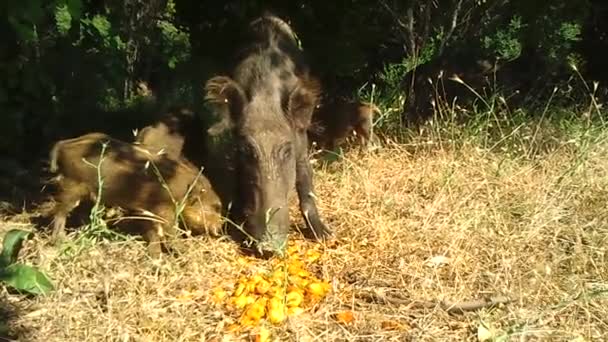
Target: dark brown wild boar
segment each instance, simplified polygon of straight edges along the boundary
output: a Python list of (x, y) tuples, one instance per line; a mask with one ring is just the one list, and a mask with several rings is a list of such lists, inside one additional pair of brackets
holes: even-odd
[(485, 94), (487, 90), (492, 91), (491, 81), (501, 66), (482, 59), (475, 59), (470, 56), (446, 55), (419, 66), (407, 74), (404, 80), (408, 98), (403, 110), (402, 116), (404, 123), (410, 126), (417, 126), (432, 118), (435, 113), (440, 118), (447, 114), (451, 114), (452, 110), (463, 104), (470, 105), (479, 100), (479, 94)]
[(158, 153), (162, 150), (169, 158), (175, 159), (183, 157), (198, 166), (200, 166), (204, 157), (205, 144), (203, 126), (193, 111), (184, 107), (173, 107), (168, 110), (166, 114), (162, 115), (157, 123), (145, 127), (139, 131), (135, 138), (135, 143), (143, 146), (154, 154)]
[(213, 136), (227, 129), (231, 130), (236, 150), (235, 167), (237, 185), (232, 213), (237, 223), (244, 223), (244, 227), (257, 243), (258, 251), (271, 252), (286, 242), (289, 226), (288, 196), (295, 186), (299, 200), (300, 210), (307, 225), (319, 239), (329, 236), (331, 232), (320, 219), (313, 192), (312, 171), (309, 160), (307, 131), (321, 89), (317, 80), (311, 77), (300, 50), (294, 33), (287, 23), (273, 15), (264, 15), (250, 23), (248, 41), (239, 55), (239, 60), (230, 77), (217, 75), (206, 82), (207, 98), (216, 108), (222, 119), (207, 131)]
[(323, 149), (332, 150), (349, 137), (353, 131), (357, 134), (357, 139), (360, 145), (366, 147), (373, 137), (372, 129), (374, 113), (380, 114), (378, 107), (373, 104), (365, 102), (353, 101), (342, 99), (338, 99), (320, 105), (314, 112), (312, 120), (312, 124), (309, 130), (309, 139)]
[[(83, 200), (95, 200), (98, 194), (98, 169), (103, 143), (107, 143), (99, 171), (102, 180), (101, 203), (107, 206), (117, 206), (129, 211), (147, 214), (151, 213), (159, 217), (163, 223), (149, 220), (142, 221), (146, 227), (143, 233), (144, 237), (149, 243), (149, 251), (154, 258), (160, 256), (162, 243), (167, 247), (167, 240), (175, 236), (174, 218), (176, 213), (176, 205), (173, 201), (181, 201), (186, 197), (182, 218), (187, 228), (198, 234), (206, 232), (212, 235), (219, 235), (223, 221), (220, 215), (221, 203), (205, 177), (199, 174), (198, 170), (184, 160), (155, 155), (143, 148), (114, 139), (104, 133), (90, 133), (82, 136), (57, 142), (50, 153), (50, 171), (58, 174), (58, 192), (54, 209), (53, 235), (55, 239), (63, 235), (67, 216)], [(171, 193), (161, 184), (159, 177), (155, 172), (155, 166), (158, 171)], [(196, 181), (189, 194), (188, 189)]]

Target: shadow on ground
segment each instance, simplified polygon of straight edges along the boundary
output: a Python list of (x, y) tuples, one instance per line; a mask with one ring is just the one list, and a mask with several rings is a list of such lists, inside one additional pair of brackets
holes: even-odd
[(29, 335), (27, 329), (18, 323), (18, 319), (21, 314), (20, 309), (9, 301), (5, 294), (0, 299), (0, 341), (20, 341), (24, 335)]

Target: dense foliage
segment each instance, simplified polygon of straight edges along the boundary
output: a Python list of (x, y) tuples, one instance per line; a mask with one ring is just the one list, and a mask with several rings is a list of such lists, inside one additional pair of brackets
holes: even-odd
[(448, 0), (444, 1), (400, 0), (382, 0), (375, 2), (356, 0), (317, 1), (308, 0), (284, 1), (237, 0), (233, 1), (151, 0), (97, 1), (91, 0), (7, 1), (0, 5), (0, 112), (2, 116), (0, 151), (5, 154), (30, 157), (45, 150), (52, 140), (90, 130), (113, 130), (124, 136), (145, 119), (148, 101), (141, 80), (150, 86), (158, 102), (153, 107), (178, 102), (196, 105), (202, 101), (202, 83), (211, 75), (228, 67), (231, 54), (238, 44), (239, 30), (249, 19), (267, 9), (290, 21), (297, 33), (316, 73), (322, 78), (326, 91), (330, 94), (371, 96), (372, 90), (385, 101), (399, 105), (409, 92), (406, 80), (415, 67), (440, 61), (439, 65), (455, 67), (483, 60), (502, 65), (504, 83), (541, 96), (558, 83), (566, 81), (572, 75), (568, 65), (573, 63), (584, 73), (602, 81), (608, 80), (603, 63), (608, 46), (606, 42), (608, 9), (601, 0), (543, 1), (508, 0)]

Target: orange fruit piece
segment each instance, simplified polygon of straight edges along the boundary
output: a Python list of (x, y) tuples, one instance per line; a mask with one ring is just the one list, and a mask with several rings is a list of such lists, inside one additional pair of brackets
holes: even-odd
[(258, 324), (260, 320), (252, 317), (247, 316), (243, 316), (242, 318), (241, 316), (240, 322), (241, 326), (250, 327), (254, 326)]
[(349, 311), (342, 311), (335, 314), (334, 313), (334, 318), (337, 322), (341, 323), (346, 324), (350, 323), (354, 321), (354, 314), (353, 312), (348, 310)]
[(271, 287), (271, 284), (267, 281), (263, 279), (256, 284), (255, 288), (255, 292), (262, 295), (268, 292)]

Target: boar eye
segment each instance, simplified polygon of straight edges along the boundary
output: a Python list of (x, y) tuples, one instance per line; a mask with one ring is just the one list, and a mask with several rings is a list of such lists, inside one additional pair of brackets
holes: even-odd
[(292, 154), (293, 149), (292, 148), (292, 144), (290, 143), (284, 143), (279, 149), (278, 154), (281, 159), (282, 160), (286, 160), (290, 158)]

